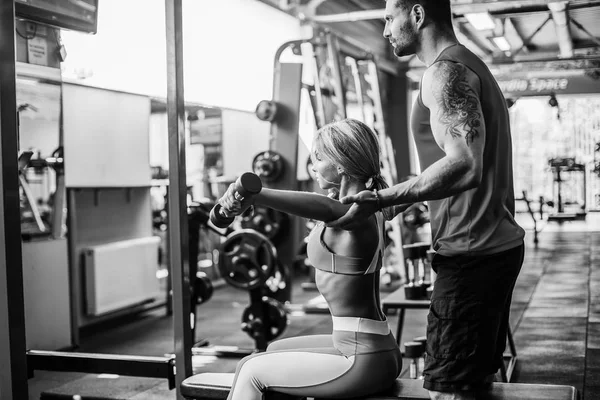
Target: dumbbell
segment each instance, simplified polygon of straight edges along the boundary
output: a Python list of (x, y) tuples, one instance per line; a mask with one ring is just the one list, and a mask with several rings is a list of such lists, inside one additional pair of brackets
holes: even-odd
[(409, 379), (419, 379), (420, 375), (420, 370), (419, 366), (420, 362), (420, 359), (423, 355), (423, 347), (422, 343), (418, 342), (404, 342), (405, 351), (404, 356), (410, 360), (409, 371)]
[[(243, 174), (236, 180), (235, 184), (236, 198), (241, 201), (257, 194), (262, 190), (262, 183), (260, 179), (256, 174), (248, 172)], [(211, 222), (216, 226), (220, 228), (226, 228), (232, 223), (235, 217), (233, 216), (227, 216), (218, 202), (211, 210), (210, 217)]]
[(427, 351), (426, 346), (427, 348), (427, 337), (425, 336), (420, 336), (413, 339), (412, 342), (419, 343), (421, 344), (421, 356), (419, 357), (418, 368), (419, 374), (418, 379), (423, 379), (423, 376), (425, 360), (424, 358)]

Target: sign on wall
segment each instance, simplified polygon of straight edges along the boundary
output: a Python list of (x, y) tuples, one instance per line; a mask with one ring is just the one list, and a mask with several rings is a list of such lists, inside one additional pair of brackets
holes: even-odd
[(496, 77), (499, 85), (506, 97), (514, 97), (531, 96), (555, 94), (577, 94), (600, 93), (600, 79), (596, 79), (582, 72), (581, 75), (570, 75), (551, 77), (516, 77), (500, 76)]

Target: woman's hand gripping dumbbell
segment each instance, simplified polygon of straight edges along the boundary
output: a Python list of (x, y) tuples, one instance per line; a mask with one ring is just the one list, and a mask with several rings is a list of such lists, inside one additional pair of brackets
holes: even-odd
[(220, 228), (226, 228), (231, 224), (236, 216), (244, 212), (253, 204), (252, 197), (260, 192), (262, 188), (262, 183), (260, 179), (256, 174), (248, 172), (243, 174), (233, 183), (229, 187), (225, 193), (211, 211), (210, 216), (211, 223)]

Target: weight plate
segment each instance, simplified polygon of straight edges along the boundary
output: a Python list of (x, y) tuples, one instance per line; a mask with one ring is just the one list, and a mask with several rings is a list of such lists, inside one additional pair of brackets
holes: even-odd
[(272, 182), (278, 180), (284, 172), (284, 166), (283, 157), (279, 153), (272, 151), (265, 151), (258, 154), (253, 158), (252, 167), (253, 172), (266, 182)]
[(244, 290), (248, 290), (256, 288), (262, 285), (271, 275), (277, 259), (276, 249), (268, 238), (262, 234), (250, 229), (241, 229), (229, 235), (221, 247), (219, 261), (219, 268), (221, 275), (228, 283), (237, 288)]
[(275, 243), (279, 242), (283, 235), (281, 234), (289, 227), (289, 218), (288, 214), (278, 211), (268, 207), (260, 206), (255, 206), (254, 212), (243, 216), (241, 220), (241, 227), (245, 229), (253, 229), (263, 234)]
[[(242, 325), (247, 334), (254, 338), (264, 335), (266, 341), (270, 342), (280, 336), (284, 331), (288, 324), (287, 313), (284, 306), (278, 301), (266, 296), (262, 298), (262, 305), (263, 319), (261, 319), (253, 309), (252, 304), (246, 307), (242, 315)], [(260, 307), (260, 305), (255, 305), (255, 307)]]
[(208, 301), (212, 296), (214, 289), (211, 280), (206, 275), (202, 273), (198, 273), (196, 277), (194, 285), (195, 285), (195, 292), (196, 300), (197, 304), (201, 304)]

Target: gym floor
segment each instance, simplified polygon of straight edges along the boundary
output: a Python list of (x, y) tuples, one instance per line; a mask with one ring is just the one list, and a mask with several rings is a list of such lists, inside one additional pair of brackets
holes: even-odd
[[(550, 223), (540, 233), (538, 246), (533, 245), (533, 232), (528, 230), (525, 262), (513, 296), (511, 320), (518, 359), (512, 378), (512, 382), (562, 384), (576, 386), (585, 400), (600, 399), (600, 214), (590, 214), (587, 222)], [(143, 378), (37, 371), (29, 383), (29, 399), (71, 399), (73, 395), (92, 396), (96, 399), (162, 400), (175, 398), (175, 391), (170, 391), (165, 380)], [(173, 352), (173, 337), (172, 320), (163, 308), (108, 326), (82, 332), (81, 346), (77, 351), (101, 353), (158, 356)], [(206, 303), (199, 306), (196, 339), (205, 338), (213, 344), (252, 347), (254, 342), (239, 328), (241, 315), (249, 300), (247, 293), (225, 285), (215, 290), (213, 297)], [(290, 322), (282, 337), (331, 332), (331, 324), (329, 315), (290, 315)], [(237, 359), (196, 356), (194, 360), (194, 372), (234, 372)], [(407, 310), (403, 336), (404, 341), (425, 334), (426, 310)], [(292, 296), (293, 302), (304, 303), (315, 297), (318, 293), (302, 291), (299, 282), (295, 282)], [(389, 317), (391, 327), (396, 325), (396, 316)], [(521, 224), (528, 226), (525, 218)]]

